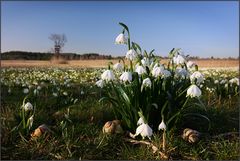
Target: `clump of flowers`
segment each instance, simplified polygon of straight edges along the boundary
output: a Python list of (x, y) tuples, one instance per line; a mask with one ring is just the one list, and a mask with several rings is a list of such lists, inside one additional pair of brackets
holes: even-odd
[[(107, 101), (111, 103), (113, 108), (116, 119), (122, 120), (124, 128), (135, 133), (134, 137), (140, 135), (144, 138), (150, 138), (154, 131), (160, 130), (164, 130), (164, 141), (166, 144), (166, 133), (174, 127), (189, 106), (188, 102), (200, 101), (201, 91), (200, 86), (204, 81), (204, 75), (199, 72), (197, 65), (193, 62), (188, 61), (187, 57), (182, 54), (180, 49), (172, 49), (169, 54), (169, 61), (167, 65), (161, 64), (161, 60), (154, 55), (154, 49), (148, 53), (145, 49), (144, 52), (137, 43), (131, 41), (128, 27), (122, 23), (118, 23), (123, 27), (123, 31), (116, 39), (116, 44), (120, 44), (127, 45), (128, 49), (125, 58), (129, 65), (122, 65), (120, 77), (115, 77), (114, 72), (121, 66), (118, 64), (113, 66), (113, 71), (111, 65), (101, 76), (101, 80), (97, 81), (97, 86), (101, 87), (105, 91), (103, 96), (99, 101)], [(127, 33), (127, 40), (125, 40), (126, 36), (123, 33)]]

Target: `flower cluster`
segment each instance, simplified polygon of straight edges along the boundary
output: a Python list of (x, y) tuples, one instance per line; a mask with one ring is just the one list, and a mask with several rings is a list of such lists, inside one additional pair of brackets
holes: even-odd
[[(124, 44), (128, 45), (128, 50), (125, 57), (128, 62), (129, 60), (129, 66), (120, 63), (120, 61), (102, 73), (101, 79), (96, 82), (96, 85), (106, 90), (106, 94), (100, 101), (107, 100), (113, 104), (115, 114), (118, 119), (122, 119), (126, 126), (131, 130), (137, 129), (134, 136), (140, 135), (144, 138), (146, 137), (150, 138), (154, 130), (157, 129), (166, 131), (175, 125), (176, 118), (181, 114), (182, 109), (187, 107), (188, 100), (192, 98), (199, 98), (202, 94), (200, 87), (204, 80), (204, 75), (200, 72), (198, 70), (196, 63), (189, 61), (187, 57), (182, 54), (179, 49), (174, 49), (170, 51), (169, 56), (170, 59), (168, 64), (162, 64), (160, 60), (155, 57), (153, 50), (148, 53), (147, 51), (143, 51), (137, 43), (130, 41), (130, 36), (128, 28), (125, 24), (121, 23), (120, 24), (125, 30), (116, 39), (115, 44)], [(141, 111), (141, 115), (139, 119), (138, 115), (138, 111)], [(124, 34), (126, 30), (128, 34), (128, 38)], [(116, 73), (116, 72), (120, 72), (119, 78)]]

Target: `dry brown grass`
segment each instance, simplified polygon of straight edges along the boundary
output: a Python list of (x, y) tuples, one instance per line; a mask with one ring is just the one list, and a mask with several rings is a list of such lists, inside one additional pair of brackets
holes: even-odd
[[(74, 67), (83, 68), (87, 67), (90, 68), (107, 67), (108, 62), (110, 62), (110, 61), (114, 63), (118, 62), (118, 60), (75, 60), (65, 61), (64, 63), (60, 62), (52, 61), (44, 61), (26, 60), (1, 60), (1, 66), (4, 67)], [(239, 66), (239, 60), (203, 60), (199, 59), (201, 60), (192, 60), (198, 64), (199, 68), (238, 68)], [(161, 63), (166, 64), (168, 60), (161, 60)]]

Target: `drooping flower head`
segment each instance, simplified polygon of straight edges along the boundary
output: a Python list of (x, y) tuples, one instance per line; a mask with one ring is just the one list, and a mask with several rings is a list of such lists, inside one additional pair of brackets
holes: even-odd
[(132, 80), (132, 73), (130, 72), (125, 72), (120, 76), (120, 80), (124, 82), (131, 82)]
[(103, 88), (104, 84), (104, 81), (101, 79), (97, 81), (96, 84), (98, 87)]
[(115, 44), (127, 44), (127, 38), (123, 35), (125, 34), (121, 33), (116, 37), (115, 42)]
[(113, 69), (119, 71), (123, 70), (123, 65), (121, 63), (117, 63), (113, 65)]
[(151, 128), (148, 124), (144, 123), (141, 124), (141, 125), (137, 127), (136, 132), (134, 136), (134, 137), (139, 135), (140, 134), (144, 140), (145, 137), (148, 137), (150, 140), (153, 133)]
[(204, 77), (203, 74), (198, 71), (195, 71), (190, 77), (190, 79), (192, 83), (196, 81), (196, 85), (197, 83), (198, 85), (202, 83), (204, 81)]
[(115, 79), (115, 78), (114, 74), (112, 70), (107, 70), (103, 72), (101, 76), (101, 79), (106, 81), (110, 81)]
[(136, 59), (137, 55), (137, 53), (132, 49), (130, 49), (126, 54), (126, 58), (131, 61), (134, 61)]
[(24, 105), (24, 109), (25, 111), (29, 111), (33, 110), (33, 107), (31, 103), (29, 102), (28, 102)]
[(184, 64), (186, 61), (184, 57), (183, 56), (178, 54), (179, 55), (174, 56), (173, 59), (174, 63), (178, 65)]
[(192, 97), (190, 98), (196, 97), (200, 97), (202, 93), (200, 89), (194, 84), (192, 85), (188, 88), (186, 97)]
[(154, 67), (152, 71), (152, 75), (156, 78), (162, 75), (163, 73), (164, 67), (162, 66), (158, 67)]
[(166, 130), (166, 126), (163, 120), (161, 120), (163, 121), (159, 124), (158, 129), (159, 130)]
[(145, 72), (146, 74), (146, 71), (143, 66), (139, 65), (140, 66), (137, 66), (135, 71), (140, 75), (144, 74)]

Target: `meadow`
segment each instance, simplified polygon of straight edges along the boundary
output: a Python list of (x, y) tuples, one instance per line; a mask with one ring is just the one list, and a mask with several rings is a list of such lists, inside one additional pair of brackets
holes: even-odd
[[(150, 145), (140, 144), (140, 138), (136, 138), (139, 142), (132, 142), (130, 138), (125, 133), (121, 134), (103, 134), (102, 128), (106, 121), (115, 120), (113, 107), (110, 103), (100, 102), (99, 101), (103, 94), (103, 89), (97, 87), (95, 82), (100, 79), (100, 75), (104, 70), (103, 68), (45, 67), (22, 67), (20, 68), (6, 67), (1, 68), (1, 159), (6, 160), (25, 159), (58, 160), (78, 159), (97, 160), (105, 159), (112, 160), (154, 160), (165, 159), (176, 160), (180, 159), (191, 160), (236, 160), (240, 158), (239, 149), (239, 89), (238, 70), (210, 69), (199, 70), (204, 74), (205, 80), (202, 89), (202, 101), (204, 108), (194, 105), (188, 110), (197, 112), (206, 115), (210, 121), (210, 127), (208, 122), (197, 117), (186, 117), (182, 119), (177, 128), (169, 133), (169, 139), (165, 153), (153, 153)], [(21, 121), (20, 114), (24, 99), (32, 104), (34, 109), (34, 117), (32, 125), (27, 131), (17, 127)], [(202, 133), (200, 141), (196, 143), (190, 143), (182, 139), (182, 130), (187, 127), (197, 130)], [(50, 130), (36, 139), (31, 139), (31, 133), (42, 124), (45, 124)], [(145, 140), (160, 149), (162, 146), (162, 137), (161, 132), (155, 132), (150, 140)]]

